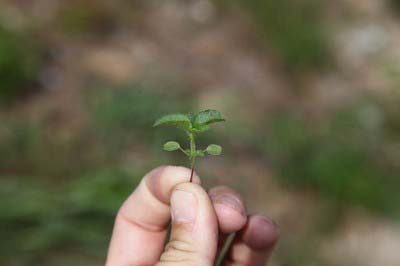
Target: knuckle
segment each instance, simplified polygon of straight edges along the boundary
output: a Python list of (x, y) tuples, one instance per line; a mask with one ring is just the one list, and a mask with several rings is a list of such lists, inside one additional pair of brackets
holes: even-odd
[(160, 262), (156, 266), (179, 265), (196, 266), (201, 265), (197, 263), (196, 251), (193, 246), (189, 243), (181, 240), (171, 240), (166, 246), (164, 252), (160, 258)]
[(187, 253), (195, 253), (195, 250), (192, 244), (187, 241), (180, 240), (176, 239), (171, 239), (171, 241), (166, 245), (165, 250), (166, 251), (180, 252)]

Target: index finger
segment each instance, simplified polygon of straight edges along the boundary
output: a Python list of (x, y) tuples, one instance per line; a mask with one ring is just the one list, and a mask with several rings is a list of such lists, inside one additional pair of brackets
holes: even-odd
[[(163, 250), (166, 237), (168, 224), (170, 217), (169, 200), (174, 187), (180, 183), (189, 182), (190, 174), (190, 170), (184, 167), (170, 166), (161, 166), (148, 173), (142, 180), (136, 189), (123, 204), (117, 215), (107, 257), (106, 266), (137, 265), (154, 265), (158, 260)], [(193, 183), (200, 183), (199, 177), (195, 175), (193, 179)]]

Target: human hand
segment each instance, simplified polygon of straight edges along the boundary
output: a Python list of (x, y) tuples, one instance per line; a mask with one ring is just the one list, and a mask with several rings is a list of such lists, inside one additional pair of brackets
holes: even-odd
[[(207, 194), (199, 184), (201, 180), (196, 175), (191, 183), (187, 182), (191, 171), (185, 167), (161, 166), (148, 173), (142, 180), (140, 184), (124, 203), (117, 214), (113, 233), (105, 266), (213, 266), (218, 252), (223, 245), (228, 234), (238, 232), (234, 242), (227, 254), (223, 266), (252, 266), (265, 265), (270, 256), (279, 234), (277, 226), (267, 218), (259, 215), (247, 216), (242, 198), (230, 189), (225, 187), (218, 187), (211, 189)], [(164, 248), (169, 222), (172, 215), (172, 229), (169, 242)]]

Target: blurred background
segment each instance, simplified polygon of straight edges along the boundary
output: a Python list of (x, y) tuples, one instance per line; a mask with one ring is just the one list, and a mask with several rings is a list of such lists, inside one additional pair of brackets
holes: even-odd
[(261, 212), (275, 219), (281, 228), (282, 235), (271, 266), (396, 265), (400, 260), (400, 64), (400, 0), (340, 0), (336, 1), (298, 0), (231, 0), (146, 0), (70, 0), (2, 0), (0, 8), (0, 266), (50, 266), (103, 265), (114, 217), (119, 207), (147, 171), (161, 164), (189, 165), (182, 155), (162, 152), (162, 144), (167, 140), (185, 141), (185, 136), (173, 129), (150, 127), (161, 114), (214, 108), (226, 115), (227, 122), (216, 126), (199, 140), (200, 145), (219, 143), (225, 148), (223, 156), (199, 160), (198, 171), (206, 188), (216, 185), (228, 185), (240, 191), (247, 200), (249, 212)]

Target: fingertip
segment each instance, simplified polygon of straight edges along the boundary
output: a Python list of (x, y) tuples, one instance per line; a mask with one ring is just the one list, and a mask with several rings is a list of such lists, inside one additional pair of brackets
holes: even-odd
[(223, 204), (214, 204), (214, 207), (218, 221), (219, 226), (221, 233), (228, 234), (239, 231), (246, 223), (246, 217), (241, 214), (237, 211)]
[(227, 261), (228, 265), (265, 265), (270, 258), (273, 250), (279, 238), (279, 230), (276, 224), (270, 219), (264, 216), (258, 215), (253, 215), (248, 217), (247, 223), (233, 243)]
[(223, 195), (228, 195), (234, 199), (236, 201), (237, 201), (241, 208), (241, 209), (245, 210), (245, 204), (240, 194), (238, 193), (234, 190), (226, 186), (218, 186), (211, 188), (208, 192), (208, 193), (212, 199), (214, 196)]
[[(182, 183), (189, 182), (191, 173), (191, 170), (185, 167), (179, 166), (164, 165), (158, 167), (151, 171), (145, 176), (144, 180), (152, 194), (162, 202), (169, 205), (172, 191), (178, 185)], [(199, 176), (196, 174), (194, 174), (193, 179), (193, 183), (200, 184), (201, 182)]]
[(183, 182), (178, 184), (173, 188), (172, 193), (173, 193), (176, 191), (184, 191), (192, 193), (197, 197), (198, 197), (202, 198), (207, 197), (207, 193), (205, 191), (200, 185), (199, 183), (193, 182)]
[(241, 237), (244, 243), (250, 247), (254, 249), (265, 249), (273, 246), (277, 243), (280, 234), (278, 225), (274, 221), (267, 217), (259, 215), (253, 215), (248, 218), (248, 221)]
[(227, 234), (235, 232), (241, 230), (246, 223), (247, 219), (244, 203), (240, 195), (231, 189), (227, 187), (219, 186), (214, 188), (210, 189), (209, 194), (215, 210), (219, 225), (220, 231)]
[(177, 185), (173, 190), (171, 203), (172, 224), (171, 239), (170, 243), (173, 247), (173, 243), (185, 243), (189, 244), (189, 249), (194, 251), (189, 255), (193, 257), (193, 252), (208, 261), (213, 261), (217, 247), (218, 226), (216, 216), (209, 197), (206, 191), (198, 184), (185, 182)]

